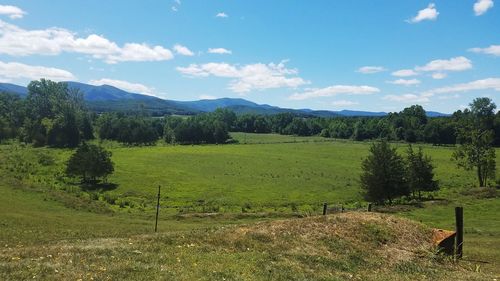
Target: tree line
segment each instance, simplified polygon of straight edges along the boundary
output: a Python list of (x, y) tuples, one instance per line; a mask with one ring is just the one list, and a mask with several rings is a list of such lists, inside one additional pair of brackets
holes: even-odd
[[(291, 113), (282, 113), (274, 115), (255, 115), (249, 114), (238, 116), (234, 123), (230, 125), (232, 131), (255, 133), (275, 133), (287, 135), (309, 136), (318, 135), (329, 138), (350, 139), (361, 141), (365, 140), (384, 139), (392, 141), (405, 141), (410, 143), (423, 142), (438, 145), (445, 145), (456, 144), (458, 129), (464, 126), (473, 115), (470, 109), (458, 110), (448, 117), (427, 117), (424, 109), (419, 105), (413, 105), (399, 112), (391, 113), (382, 117), (339, 117), (327, 118), (298, 116)], [(493, 114), (487, 124), (488, 129), (494, 131), (494, 144), (500, 146), (500, 113)]]
[[(114, 140), (131, 145), (150, 145), (161, 139), (169, 143), (191, 144), (212, 143), (223, 144), (230, 140), (229, 132), (272, 133), (287, 135), (309, 136), (316, 135), (330, 138), (351, 139), (360, 141), (365, 140), (385, 139), (391, 141), (422, 142), (440, 145), (456, 144), (464, 141), (460, 137), (460, 130), (465, 130), (480, 123), (480, 127), (489, 132), (493, 146), (500, 146), (500, 112), (488, 111), (485, 118), (477, 119), (475, 109), (471, 108), (456, 111), (449, 117), (428, 117), (422, 106), (414, 105), (382, 117), (336, 117), (324, 118), (298, 115), (293, 113), (281, 113), (273, 115), (263, 115), (251, 114), (237, 115), (229, 109), (219, 109), (214, 112), (190, 116), (177, 116), (151, 117), (144, 111), (96, 114), (87, 110), (81, 93), (73, 89), (69, 89), (65, 83), (58, 83), (43, 79), (39, 81), (32, 81), (28, 86), (28, 95), (26, 99), (22, 99), (15, 95), (0, 92), (0, 141), (15, 138), (38, 146), (75, 147), (82, 141), (95, 138)], [(479, 101), (486, 105), (494, 105), (489, 98), (480, 98)]]

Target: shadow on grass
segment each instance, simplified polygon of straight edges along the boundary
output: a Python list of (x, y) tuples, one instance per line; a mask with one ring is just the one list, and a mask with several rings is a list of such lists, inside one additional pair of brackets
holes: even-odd
[(90, 183), (81, 183), (80, 186), (82, 190), (87, 191), (108, 191), (116, 189), (119, 185), (114, 183), (93, 182), (92, 182)]

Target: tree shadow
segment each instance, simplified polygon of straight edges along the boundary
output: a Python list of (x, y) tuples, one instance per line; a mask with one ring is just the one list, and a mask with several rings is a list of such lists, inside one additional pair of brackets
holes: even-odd
[(91, 182), (89, 183), (81, 183), (80, 186), (84, 191), (108, 191), (116, 189), (119, 185), (114, 183), (102, 182)]

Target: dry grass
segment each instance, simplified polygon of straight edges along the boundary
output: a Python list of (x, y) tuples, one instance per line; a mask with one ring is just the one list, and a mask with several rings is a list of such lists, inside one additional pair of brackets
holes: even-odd
[(0, 250), (0, 280), (7, 280), (160, 280), (453, 280), (490, 280), (494, 277), (475, 272), (464, 263), (456, 264), (445, 258), (434, 255), (431, 230), (416, 222), (383, 214), (367, 213), (345, 213), (330, 216), (283, 220), (186, 232), (133, 236), (123, 239), (101, 239), (62, 241), (38, 246), (8, 245)]

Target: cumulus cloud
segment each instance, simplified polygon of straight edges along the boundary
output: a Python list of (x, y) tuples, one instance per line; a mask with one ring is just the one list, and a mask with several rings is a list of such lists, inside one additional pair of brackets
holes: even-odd
[(178, 54), (186, 56), (194, 56), (194, 53), (186, 47), (179, 44), (175, 44), (177, 45), (174, 45), (173, 50)]
[(491, 8), (493, 8), (494, 4), (493, 0), (477, 0), (473, 7), (476, 17), (477, 16), (483, 15), (485, 13)]
[(354, 105), (358, 105), (360, 103), (347, 100), (337, 100), (332, 102), (332, 105), (336, 107), (345, 107)]
[(430, 62), (423, 66), (418, 66), (414, 69), (417, 71), (432, 72), (455, 71), (462, 71), (467, 70), (472, 68), (472, 64), (470, 60), (465, 57), (462, 56), (458, 57), (452, 58), (448, 60), (442, 59), (434, 60)]
[(88, 82), (89, 84), (98, 86), (103, 85), (110, 85), (123, 90), (133, 93), (139, 93), (149, 95), (153, 95), (154, 89), (154, 88), (149, 87), (142, 84), (136, 83), (132, 83), (127, 81), (110, 79), (108, 78), (105, 78), (97, 80), (92, 80)]
[(424, 93), (428, 95), (438, 94), (455, 93), (472, 91), (483, 90), (489, 90), (500, 91), (500, 78), (487, 78), (473, 81), (466, 83), (458, 84), (450, 86), (442, 87), (430, 90)]
[(398, 85), (409, 86), (413, 85), (417, 85), (421, 83), (421, 81), (417, 79), (396, 79), (398, 80), (388, 81), (388, 83)]
[(216, 17), (222, 18), (226, 18), (229, 17), (228, 14), (227, 14), (223, 12), (218, 12), (220, 13), (216, 14)]
[(411, 69), (404, 69), (396, 71), (395, 71), (391, 73), (391, 75), (399, 77), (407, 77), (414, 76), (418, 75), (418, 73)]
[(385, 68), (380, 66), (363, 66), (358, 69), (357, 72), (364, 74), (370, 74), (377, 73), (385, 71)]
[(385, 100), (406, 103), (427, 103), (430, 101), (428, 96), (424, 95), (408, 94), (405, 94), (401, 95), (387, 95), (382, 98)]
[[(453, 72), (469, 70), (473, 67), (471, 60), (462, 56), (446, 59), (441, 59), (433, 60), (422, 66), (417, 66), (412, 69), (403, 69), (390, 73), (394, 76), (401, 77), (405, 77), (416, 76), (426, 72), (432, 72), (431, 77), (435, 79), (443, 79), (447, 77), (447, 72)], [(400, 81), (402, 85), (405, 82), (401, 79), (395, 81)], [(412, 79), (413, 82), (416, 79)]]
[(19, 19), (24, 17), (27, 13), (18, 7), (9, 5), (0, 5), (0, 15), (6, 15), (8, 16), (12, 19)]
[(192, 64), (186, 67), (176, 67), (177, 71), (189, 77), (207, 77), (211, 76), (228, 78), (232, 78), (228, 88), (234, 92), (242, 94), (255, 90), (260, 90), (276, 88), (293, 88), (310, 83), (297, 76), (298, 72), (296, 69), (290, 69), (285, 67), (285, 60), (277, 64), (273, 63), (265, 64), (259, 63), (240, 66), (222, 63)]
[(434, 73), (431, 75), (433, 79), (443, 79), (447, 77), (447, 74), (446, 73), (442, 73), (436, 72), (438, 73)]
[(491, 45), (491, 46), (484, 48), (473, 48), (469, 49), (469, 51), (477, 53), (489, 54), (490, 55), (496, 56), (500, 56), (500, 45)]
[(10, 81), (12, 79), (22, 79), (37, 80), (43, 78), (58, 81), (76, 80), (75, 76), (70, 72), (62, 69), (40, 66), (36, 66), (30, 65), (14, 62), (4, 62), (0, 61), (0, 78), (6, 81)]
[(412, 23), (417, 23), (426, 20), (436, 20), (439, 14), (439, 13), (436, 8), (434, 3), (430, 3), (427, 7), (427, 8), (420, 10), (416, 16), (408, 20), (407, 21), (407, 22)]
[(161, 46), (150, 46), (144, 43), (127, 43), (120, 47), (115, 43), (100, 35), (92, 34), (84, 38), (77, 37), (76, 34), (68, 30), (59, 28), (51, 28), (39, 30), (26, 30), (19, 27), (0, 20), (0, 53), (15, 56), (42, 55), (57, 55), (64, 52), (77, 53), (89, 55), (97, 59), (101, 59), (110, 64), (128, 61), (160, 61), (173, 59), (173, 55), (171, 51)]
[(341, 94), (358, 95), (364, 95), (375, 94), (381, 91), (377, 88), (369, 86), (344, 85), (334, 85), (324, 88), (319, 88), (309, 89), (304, 92), (300, 93), (295, 93), (288, 98), (294, 100), (304, 100), (313, 98), (324, 97), (328, 97), (337, 95)]
[(208, 51), (208, 53), (217, 54), (232, 54), (232, 51), (224, 48), (209, 48)]

